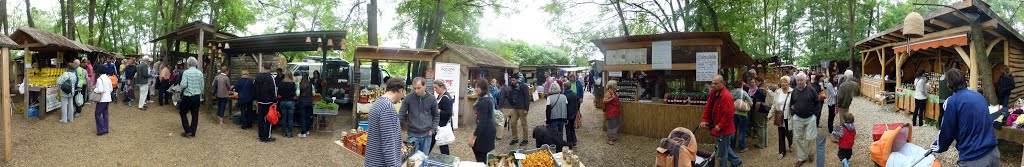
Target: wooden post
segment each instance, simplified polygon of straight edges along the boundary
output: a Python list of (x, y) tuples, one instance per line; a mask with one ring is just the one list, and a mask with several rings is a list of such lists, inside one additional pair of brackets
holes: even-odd
[[(11, 107), (11, 94), (10, 85), (5, 85), (0, 88), (0, 95), (2, 95), (3, 102), (2, 107), (4, 142), (4, 162), (10, 162), (12, 158), (11, 154), (12, 152), (12, 139), (10, 122), (11, 118)], [(11, 79), (10, 63), (9, 65), (10, 59), (9, 48), (4, 48), (0, 49), (0, 54), (2, 54), (2, 68), (2, 81), (7, 82)]]
[(881, 82), (879, 86), (880, 91), (885, 91), (886, 81), (886, 69), (885, 56), (885, 52), (880, 50), (878, 52), (879, 61), (881, 68), (880, 77), (881, 75)]
[[(199, 70), (205, 69), (203, 68), (204, 50), (204, 32), (206, 31), (201, 28), (197, 30), (199, 30), (199, 34), (197, 44), (198, 48), (197, 49), (197, 54), (198, 56), (196, 57), (198, 61), (197, 69), (201, 69)], [(205, 71), (203, 72), (205, 73), (209, 73), (211, 72)]]
[[(969, 84), (968, 88), (972, 90), (979, 91), (978, 86), (979, 76), (978, 72), (979, 72), (977, 61), (975, 59), (977, 55), (978, 49), (975, 49), (975, 42), (970, 42), (970, 46), (969, 51), (970, 62), (966, 62), (969, 64), (970, 73), (969, 71), (970, 78), (969, 76)], [(993, 92), (983, 92), (986, 93), (995, 93)]]
[(902, 83), (903, 72), (902, 63), (905, 58), (902, 56), (908, 54), (909, 50), (906, 51), (908, 52), (903, 52), (905, 53), (895, 55), (895, 66), (896, 64), (895, 73), (896, 86), (898, 89)]

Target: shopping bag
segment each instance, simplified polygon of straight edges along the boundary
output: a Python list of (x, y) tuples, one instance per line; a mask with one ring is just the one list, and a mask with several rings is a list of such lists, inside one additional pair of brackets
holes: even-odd
[(276, 104), (272, 104), (270, 107), (268, 112), (266, 116), (267, 121), (269, 121), (271, 125), (276, 125), (278, 122), (280, 115), (280, 114), (277, 109), (277, 105)]
[(437, 134), (435, 137), (436, 143), (438, 145), (448, 145), (454, 142), (455, 140), (455, 136), (452, 127), (451, 122), (448, 122), (450, 123), (444, 126), (438, 127)]

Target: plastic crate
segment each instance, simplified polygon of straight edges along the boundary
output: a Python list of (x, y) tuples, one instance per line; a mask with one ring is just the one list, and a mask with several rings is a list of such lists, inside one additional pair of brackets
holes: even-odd
[[(517, 153), (526, 154), (534, 153), (543, 150), (547, 150), (551, 161), (555, 166), (556, 167), (560, 167), (560, 166), (554, 158), (554, 154), (555, 150), (550, 146), (546, 144), (544, 145), (543, 145), (539, 148), (525, 150), (521, 150), (517, 151)], [(522, 160), (517, 160), (517, 164), (521, 167), (526, 167), (522, 165)]]
[(430, 154), (427, 159), (423, 160), (423, 161), (419, 167), (454, 167), (458, 163), (461, 161), (460, 158), (453, 156), (435, 153), (430, 153)]
[(313, 114), (318, 115), (337, 115), (338, 113), (338, 109), (314, 109), (313, 112)]

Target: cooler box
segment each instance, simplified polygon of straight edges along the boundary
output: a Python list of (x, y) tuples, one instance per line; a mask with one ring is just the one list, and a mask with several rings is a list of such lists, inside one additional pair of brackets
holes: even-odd
[(366, 121), (359, 121), (358, 124), (358, 129), (359, 127), (358, 131), (366, 131), (368, 128), (368, 122)]
[(874, 124), (872, 127), (872, 135), (873, 141), (878, 141), (881, 137), (884, 132), (888, 130), (894, 130), (898, 127), (902, 126), (905, 123), (893, 123), (891, 124)]

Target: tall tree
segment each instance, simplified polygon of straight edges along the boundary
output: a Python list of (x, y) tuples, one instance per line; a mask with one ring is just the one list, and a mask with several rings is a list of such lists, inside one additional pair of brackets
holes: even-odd
[(855, 53), (854, 52), (855, 48), (854, 43), (854, 35), (856, 30), (854, 29), (855, 23), (854, 17), (855, 18), (853, 6), (854, 2), (854, 0), (847, 0), (847, 9), (849, 21), (849, 30), (848, 28), (849, 33), (848, 48), (849, 46), (848, 63), (848, 64), (852, 66), (849, 67), (853, 67), (854, 57)]
[(8, 18), (7, 5), (7, 1), (5, 0), (0, 0), (0, 10), (0, 17), (2, 17), (2, 22), (0, 22), (0, 26), (2, 26), (4, 35), (10, 35), (9, 30)]
[(77, 27), (75, 15), (75, 10), (74, 6), (76, 6), (74, 2), (74, 0), (66, 0), (66, 2), (64, 5), (66, 8), (66, 12), (67, 16), (65, 18), (67, 21), (66, 25), (67, 31), (66, 29), (67, 33), (65, 36), (71, 40), (76, 40), (76, 34)]
[(32, 17), (31, 6), (30, 1), (32, 0), (25, 0), (25, 7), (26, 15), (27, 19), (28, 27), (35, 28), (34, 22)]
[(88, 19), (88, 39), (89, 39), (88, 43), (91, 45), (96, 45), (94, 37), (95, 32), (94, 25), (95, 12), (96, 4), (96, 0), (89, 0), (89, 7), (88, 12), (89, 10)]
[(378, 46), (377, 19), (377, 0), (369, 0), (369, 4), (367, 6), (367, 44), (371, 46)]

